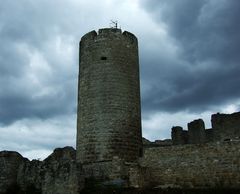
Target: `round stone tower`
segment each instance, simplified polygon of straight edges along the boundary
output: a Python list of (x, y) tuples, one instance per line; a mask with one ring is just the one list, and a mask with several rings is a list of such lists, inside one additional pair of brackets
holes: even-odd
[(77, 162), (85, 164), (108, 161), (112, 161), (112, 159), (117, 157), (127, 162), (135, 161), (141, 155), (142, 147), (141, 121), (140, 98), (139, 70), (138, 47), (137, 39), (133, 34), (126, 31), (122, 33), (121, 29), (113, 28), (105, 28), (98, 31), (92, 31), (86, 34), (81, 38), (80, 45), (80, 59), (79, 78), (78, 101), (77, 136)]

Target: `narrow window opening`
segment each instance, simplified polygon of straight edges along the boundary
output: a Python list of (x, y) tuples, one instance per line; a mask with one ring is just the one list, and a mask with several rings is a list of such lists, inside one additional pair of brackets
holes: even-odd
[(107, 60), (107, 57), (103, 56), (102, 55), (101, 60)]
[(143, 149), (141, 147), (139, 150), (139, 157), (143, 157)]

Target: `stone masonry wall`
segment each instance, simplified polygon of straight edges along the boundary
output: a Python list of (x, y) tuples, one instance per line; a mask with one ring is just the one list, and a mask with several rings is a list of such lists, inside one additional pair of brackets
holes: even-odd
[(197, 189), (198, 188), (236, 188), (240, 189), (240, 141), (230, 141), (228, 142), (201, 144), (193, 144), (145, 148), (143, 157), (139, 159), (139, 163), (127, 163), (116, 157), (110, 164), (103, 162), (100, 167), (99, 164), (89, 168), (86, 165), (83, 169), (77, 166), (75, 158), (75, 149), (68, 147), (54, 150), (53, 154), (43, 161), (34, 160), (30, 161), (24, 158), (19, 154), (15, 152), (0, 152), (0, 194), (4, 194), (11, 185), (16, 184), (20, 186), (21, 190), (28, 194), (27, 189), (32, 185), (39, 193), (46, 194), (78, 194), (81, 189), (85, 186), (92, 187), (92, 182), (86, 182), (94, 175), (91, 173), (100, 173), (97, 175), (101, 176), (109, 170), (111, 175), (109, 181), (102, 182), (105, 185), (114, 185), (120, 187), (128, 187), (143, 188), (148, 187), (153, 188), (157, 187), (162, 188), (167, 188), (169, 187), (186, 189), (191, 188)]
[(240, 112), (235, 112), (237, 113), (227, 114), (219, 114), (221, 113), (213, 114), (211, 117), (212, 128), (208, 129), (205, 129), (205, 125), (202, 119), (195, 120), (189, 123), (188, 124), (188, 131), (184, 130), (180, 126), (174, 127), (172, 129), (172, 137), (173, 145), (192, 144), (204, 143), (209, 142), (214, 142), (235, 139), (240, 139)]
[(205, 125), (203, 120), (201, 119), (197, 119), (199, 120), (195, 120), (189, 123), (188, 124), (188, 141), (190, 144), (199, 143), (204, 143), (206, 140)]
[(222, 114), (216, 113), (218, 114), (213, 114), (211, 120), (212, 123), (212, 127), (215, 132), (215, 139), (220, 140), (233, 139), (240, 138), (240, 112), (235, 112), (237, 113), (229, 114)]
[(29, 188), (35, 189), (35, 194), (37, 190), (40, 194), (78, 194), (84, 185), (84, 179), (81, 174), (81, 168), (77, 166), (76, 161), (76, 151), (71, 147), (67, 147), (63, 148), (59, 148), (55, 149), (53, 153), (47, 158), (43, 161), (34, 160), (30, 161), (24, 158), (19, 154), (15, 152), (0, 152), (0, 194), (3, 194), (14, 185), (17, 185), (23, 193), (28, 193)]
[(79, 82), (78, 110), (77, 133), (77, 161), (83, 164), (110, 161), (116, 156), (129, 162), (138, 159), (142, 149), (140, 101), (139, 69), (138, 48), (138, 42), (136, 37), (132, 34), (126, 31), (122, 33), (121, 29), (109, 28), (101, 29), (97, 32), (93, 31), (83, 36), (80, 43), (80, 59)]
[[(142, 168), (147, 168), (151, 178), (145, 184), (150, 185), (153, 187), (157, 186), (162, 187), (198, 188), (217, 188), (221, 187), (230, 188), (240, 188), (240, 141), (234, 141), (230, 142), (212, 143), (204, 144), (184, 145), (161, 147), (146, 148), (144, 151), (144, 156), (140, 160), (140, 164)], [(141, 175), (145, 177), (145, 174)]]
[(19, 167), (27, 161), (28, 161), (27, 159), (22, 157), (19, 153), (11, 151), (1, 151), (0, 154), (0, 194), (2, 194), (6, 192), (9, 187), (11, 187), (17, 183), (17, 179), (18, 171)]
[(176, 145), (187, 144), (188, 142), (188, 131), (183, 130), (183, 128), (179, 126), (176, 126), (172, 127), (172, 130), (171, 135), (173, 144)]

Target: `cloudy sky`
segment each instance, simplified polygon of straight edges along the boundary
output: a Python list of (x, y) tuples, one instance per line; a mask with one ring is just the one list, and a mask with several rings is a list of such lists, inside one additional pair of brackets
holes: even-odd
[(78, 63), (78, 44), (81, 36), (90, 31), (109, 26), (110, 20), (118, 20), (122, 30), (130, 31), (138, 37), (140, 58), (143, 136), (151, 140), (169, 138), (171, 126), (180, 125), (186, 128), (188, 122), (203, 117), (207, 128), (210, 127), (210, 115), (217, 112), (231, 113), (240, 110), (240, 92), (239, 88), (240, 78), (240, 27), (239, 23), (240, 13), (240, 1), (234, 0), (93, 0), (0, 0), (0, 6), (0, 146), (0, 150), (16, 150), (26, 157), (44, 159), (54, 148), (70, 145), (75, 147), (76, 127), (76, 114)]

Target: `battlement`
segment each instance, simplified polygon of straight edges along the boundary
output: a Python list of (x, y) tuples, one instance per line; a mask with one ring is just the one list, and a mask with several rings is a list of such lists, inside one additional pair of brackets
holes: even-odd
[(216, 137), (217, 139), (224, 140), (235, 138), (239, 138), (240, 136), (240, 112), (235, 112), (237, 113), (228, 114), (224, 114), (216, 113), (218, 114), (213, 114), (211, 118), (212, 126), (213, 130), (215, 131)]
[(82, 35), (81, 42), (90, 41), (96, 41), (100, 40), (104, 38), (121, 37), (124, 39), (133, 43), (137, 43), (137, 37), (133, 34), (127, 31), (122, 32), (122, 30), (118, 28), (101, 28), (103, 29), (99, 29), (97, 33), (95, 30), (89, 32), (83, 36)]
[(211, 116), (212, 128), (208, 129), (205, 129), (205, 125), (203, 120), (202, 119), (198, 119), (188, 123), (188, 130), (183, 130), (183, 128), (178, 126), (179, 127), (173, 127), (171, 132), (173, 144), (175, 145), (184, 144), (194, 144), (210, 142), (219, 141), (228, 141), (240, 138), (240, 112), (235, 112), (237, 113), (227, 114), (222, 114), (218, 113)]
[(203, 120), (202, 119), (198, 119), (193, 121), (189, 123), (188, 124), (188, 142), (191, 143), (204, 143), (206, 138), (205, 137), (205, 125)]
[(120, 34), (118, 35), (122, 34), (122, 30), (117, 28), (101, 28), (103, 29), (99, 29), (98, 32), (99, 35), (104, 35), (108, 36), (110, 34), (114, 34), (112, 33), (116, 34)]
[(171, 131), (172, 140), (174, 145), (187, 144), (188, 142), (188, 133), (185, 129), (184, 131), (183, 128), (179, 126), (175, 126), (173, 127), (172, 128), (172, 133)]
[(91, 31), (87, 33), (83, 36), (82, 35), (81, 41), (90, 40), (94, 40), (97, 35), (97, 33), (94, 29), (93, 31)]

